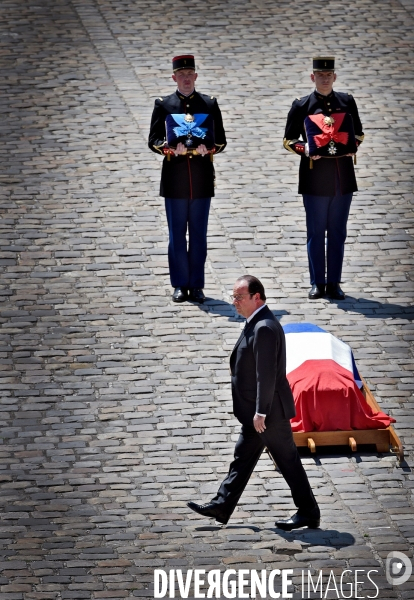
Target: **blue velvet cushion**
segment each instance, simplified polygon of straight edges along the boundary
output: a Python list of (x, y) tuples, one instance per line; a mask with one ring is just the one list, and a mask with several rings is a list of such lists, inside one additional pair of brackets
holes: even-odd
[(214, 148), (214, 127), (212, 115), (207, 114), (171, 114), (166, 117), (166, 134), (168, 146), (174, 149), (180, 141), (189, 149), (196, 149), (200, 144), (204, 144), (209, 149)]

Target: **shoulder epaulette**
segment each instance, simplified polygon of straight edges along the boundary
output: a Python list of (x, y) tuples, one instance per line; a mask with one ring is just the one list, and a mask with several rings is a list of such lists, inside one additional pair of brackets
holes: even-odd
[(211, 96), (211, 99), (214, 100), (216, 98), (213, 96)]
[(161, 97), (157, 98), (161, 101), (163, 101), (163, 98)]

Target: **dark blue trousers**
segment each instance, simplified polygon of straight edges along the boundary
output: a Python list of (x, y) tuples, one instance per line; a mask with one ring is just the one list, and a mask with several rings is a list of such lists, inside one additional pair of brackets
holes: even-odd
[[(353, 193), (342, 195), (337, 191), (335, 196), (320, 196), (303, 194), (303, 201), (306, 213), (307, 239), (307, 247), (311, 285), (316, 284), (337, 283), (341, 281), (342, 266), (344, 254), (344, 249), (347, 232), (346, 227)], [(325, 278), (325, 231), (326, 233), (326, 281)]]
[[(168, 259), (169, 263), (170, 278), (172, 287), (195, 288), (204, 288), (204, 268), (207, 255), (207, 232), (208, 220), (211, 198), (187, 199), (165, 198), (165, 206), (169, 231)], [(188, 245), (187, 242), (187, 230), (188, 232)]]

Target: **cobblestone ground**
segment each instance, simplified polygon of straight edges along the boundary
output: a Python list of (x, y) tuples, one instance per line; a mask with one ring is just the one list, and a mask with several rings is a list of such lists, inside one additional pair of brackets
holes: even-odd
[[(0, 17), (1, 111), (1, 352), (0, 599), (15, 600), (153, 598), (153, 569), (294, 569), (295, 598), (322, 597), (301, 585), (301, 571), (324, 575), (324, 597), (414, 599), (414, 579), (393, 588), (385, 578), (385, 558), (394, 549), (412, 557), (414, 530), (412, 500), (413, 480), (413, 273), (412, 155), (414, 3), (410, 0), (314, 0), (242, 0), (191, 2), (164, 0), (2, 0)], [(395, 456), (367, 448), (352, 454), (345, 449), (302, 456), (324, 515), (321, 529), (284, 534), (274, 528), (275, 518), (291, 514), (293, 506), (285, 483), (264, 455), (228, 527), (220, 530), (187, 509), (187, 499), (207, 501), (227, 470), (238, 428), (231, 409), (227, 358), (241, 326), (228, 298), (235, 278), (247, 271), (259, 276), (282, 323), (311, 320), (351, 344), (359, 367), (381, 405), (397, 419), (396, 428), (405, 445), (406, 461), (400, 467)], [(297, 158), (281, 149), (286, 114), (294, 97), (310, 93), (310, 56), (327, 52), (336, 54), (339, 74), (336, 89), (355, 93), (366, 133), (356, 166), (360, 190), (353, 200), (343, 280), (348, 299), (340, 303), (323, 300), (309, 303), (304, 216), (297, 190)], [(158, 196), (160, 160), (147, 149), (146, 141), (154, 97), (172, 92), (170, 57), (187, 51), (195, 51), (199, 68), (198, 89), (218, 96), (229, 140), (227, 151), (215, 160), (218, 184), (210, 221), (206, 292), (210, 298), (204, 306), (171, 304), (166, 254), (167, 234), (162, 200)], [(334, 586), (346, 568), (342, 591)]]

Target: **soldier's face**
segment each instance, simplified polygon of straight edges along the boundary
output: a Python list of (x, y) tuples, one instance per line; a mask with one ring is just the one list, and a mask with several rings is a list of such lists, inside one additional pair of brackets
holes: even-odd
[(182, 94), (187, 95), (193, 91), (195, 87), (195, 82), (197, 78), (197, 73), (192, 69), (181, 69), (172, 75), (172, 78), (177, 84), (178, 89)]
[(332, 91), (334, 82), (336, 81), (336, 73), (333, 71), (316, 71), (311, 74), (311, 80), (315, 83), (316, 89), (320, 92), (325, 95), (329, 94)]

